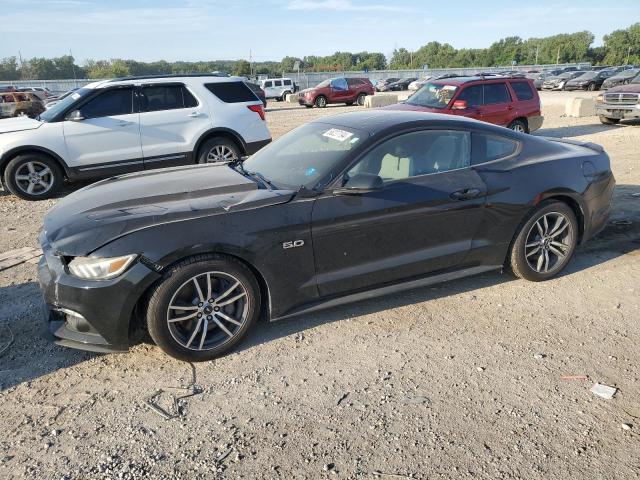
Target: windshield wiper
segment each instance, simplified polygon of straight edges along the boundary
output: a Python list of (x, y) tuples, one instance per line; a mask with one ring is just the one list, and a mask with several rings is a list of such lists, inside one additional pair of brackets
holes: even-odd
[(246, 172), (243, 167), (243, 170), (250, 176), (256, 178), (262, 183), (265, 185), (268, 190), (273, 190), (275, 187), (272, 182), (267, 179), (261, 174), (258, 172)]

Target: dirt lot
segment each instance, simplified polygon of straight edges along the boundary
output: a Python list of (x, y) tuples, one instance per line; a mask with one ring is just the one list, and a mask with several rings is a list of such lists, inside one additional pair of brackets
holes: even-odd
[[(219, 360), (194, 367), (171, 359), (149, 344), (136, 345), (127, 355), (101, 355), (74, 351), (52, 345), (40, 337), (35, 265), (27, 263), (0, 273), (0, 350), (13, 336), (16, 340), (0, 358), (0, 478), (67, 479), (112, 478), (373, 478), (597, 479), (640, 478), (640, 195), (640, 125), (602, 126), (595, 117), (575, 119), (563, 117), (565, 99), (577, 94), (542, 93), (545, 124), (539, 134), (601, 143), (610, 155), (617, 182), (613, 223), (596, 239), (581, 248), (565, 273), (553, 281), (535, 284), (494, 273), (347, 306), (280, 323), (260, 325), (237, 351)], [(56, 202), (27, 203), (0, 192), (0, 253), (17, 247), (37, 246), (36, 235), (45, 212)], [(274, 103), (266, 114), (274, 138), (312, 118), (358, 108), (338, 106), (321, 110)], [(620, 388), (612, 400), (599, 399), (588, 390), (597, 381)], [(177, 418), (165, 419), (146, 404), (151, 395), (165, 409), (179, 408)], [(588, 381), (561, 379), (567, 375), (588, 375)]]

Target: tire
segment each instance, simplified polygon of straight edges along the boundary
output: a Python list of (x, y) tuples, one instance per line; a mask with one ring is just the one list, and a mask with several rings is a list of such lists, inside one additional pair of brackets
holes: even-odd
[(303, 105), (307, 108), (313, 108), (313, 106), (311, 105)]
[[(509, 265), (514, 274), (519, 277), (531, 281), (543, 281), (553, 277), (563, 270), (570, 260), (576, 248), (578, 236), (578, 224), (573, 210), (565, 203), (558, 201), (550, 200), (542, 203), (524, 219), (518, 229), (509, 254)], [(563, 219), (561, 223), (556, 223), (561, 216)], [(562, 257), (555, 252), (563, 253)], [(556, 228), (558, 233), (553, 234)], [(543, 223), (545, 218), (547, 223)]]
[[(220, 255), (200, 255), (181, 262), (168, 271), (151, 296), (147, 307), (146, 318), (149, 333), (156, 345), (169, 355), (179, 360), (191, 362), (207, 361), (218, 357), (229, 351), (243, 339), (259, 317), (261, 304), (260, 291), (256, 278), (247, 266), (233, 258)], [(208, 295), (207, 276), (211, 275), (211, 298), (203, 298)], [(215, 303), (231, 300), (243, 294), (232, 303), (218, 307)], [(197, 279), (201, 294), (195, 287), (194, 278)], [(187, 310), (176, 309), (176, 305), (185, 306)], [(227, 319), (234, 320), (239, 323), (233, 323)], [(232, 289), (236, 281), (238, 286)]]
[(603, 124), (608, 125), (614, 125), (619, 123), (620, 121), (620, 119), (611, 118), (601, 115), (599, 115), (600, 122)]
[(346, 102), (346, 105), (349, 106), (353, 106), (354, 104), (354, 102), (352, 101), (350, 102)]
[(589, 83), (588, 88), (587, 86), (588, 91), (594, 91), (596, 90), (596, 86), (595, 83)]
[(325, 96), (321, 95), (320, 95), (315, 99), (314, 103), (316, 107), (321, 108), (325, 108), (327, 105), (327, 99)]
[(512, 121), (512, 122), (508, 124), (507, 128), (522, 133), (529, 133), (528, 127), (526, 123), (522, 120), (518, 119), (516, 119)]
[(204, 143), (199, 149), (197, 156), (197, 163), (203, 164), (206, 163), (220, 163), (239, 160), (242, 157), (241, 152), (238, 146), (234, 141), (221, 137), (215, 137), (204, 142)]
[(363, 106), (365, 101), (366, 94), (362, 93), (360, 93), (357, 97), (356, 102), (358, 106)]
[(10, 192), (19, 197), (26, 200), (42, 200), (50, 198), (54, 196), (59, 192), (64, 180), (64, 174), (62, 169), (56, 160), (46, 155), (37, 153), (26, 153), (28, 154), (18, 155), (9, 162), (5, 170), (4, 177), (4, 183)]
[(292, 93), (290, 91), (286, 91), (282, 93), (281, 99), (282, 101), (286, 101), (286, 96)]

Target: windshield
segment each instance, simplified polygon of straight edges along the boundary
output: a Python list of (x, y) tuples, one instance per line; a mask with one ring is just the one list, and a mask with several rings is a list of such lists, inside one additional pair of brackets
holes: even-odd
[(453, 97), (458, 88), (457, 86), (438, 83), (427, 83), (405, 102), (406, 104), (433, 108), (444, 109)]
[(601, 72), (593, 71), (588, 71), (590, 72), (586, 72), (578, 77), (576, 78), (579, 79), (588, 79), (595, 78)]
[(324, 80), (315, 87), (318, 88), (324, 88), (329, 86), (330, 84), (330, 80)]
[(55, 104), (50, 108), (41, 114), (37, 119), (47, 122), (54, 118), (61, 112), (65, 110), (81, 98), (93, 92), (93, 89), (81, 88), (63, 98), (62, 98)]
[(640, 71), (640, 69), (629, 69), (615, 75), (615, 78), (631, 78), (637, 76)]
[(322, 123), (310, 123), (297, 128), (265, 147), (242, 163), (244, 170), (260, 174), (272, 183), (279, 189), (297, 189), (303, 186), (309, 189), (314, 188), (322, 178), (326, 176), (367, 136), (366, 132), (339, 126)]

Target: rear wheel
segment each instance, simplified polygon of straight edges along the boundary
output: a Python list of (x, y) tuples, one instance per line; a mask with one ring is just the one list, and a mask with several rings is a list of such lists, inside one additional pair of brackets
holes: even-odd
[(602, 124), (609, 125), (614, 125), (619, 123), (621, 119), (617, 119), (608, 117), (601, 115), (599, 115), (599, 118)]
[(596, 90), (596, 86), (595, 83), (589, 83), (588, 87), (586, 88), (590, 91), (594, 91)]
[(290, 91), (286, 91), (284, 92), (283, 93), (281, 99), (282, 101), (286, 101), (287, 95), (291, 94), (291, 92)]
[(543, 203), (527, 217), (519, 229), (510, 251), (510, 266), (515, 275), (521, 278), (532, 281), (541, 281), (549, 279), (558, 274), (568, 263), (576, 248), (578, 236), (578, 225), (575, 215), (570, 207), (563, 202), (555, 201), (549, 201)]
[(357, 96), (356, 104), (360, 106), (363, 106), (365, 102), (366, 94), (362, 93)]
[(193, 362), (212, 360), (233, 348), (247, 333), (256, 321), (260, 311), (260, 297), (258, 284), (252, 272), (242, 263), (226, 256), (211, 255), (192, 258), (177, 265), (167, 274), (150, 299), (147, 310), (147, 324), (151, 338), (166, 353), (180, 360)]
[(217, 137), (206, 141), (200, 148), (198, 152), (198, 163), (216, 163), (231, 162), (239, 160), (241, 156), (238, 146), (232, 141), (225, 138)]
[(315, 101), (315, 105), (319, 108), (325, 108), (327, 105), (327, 98), (321, 95), (317, 97)]
[(20, 155), (11, 160), (6, 168), (4, 176), (4, 182), (8, 189), (15, 195), (26, 200), (41, 200), (53, 197), (59, 190), (63, 182), (63, 171), (57, 162), (50, 157), (42, 154), (34, 153), (28, 154)]
[(516, 131), (522, 133), (528, 133), (528, 129), (526, 123), (519, 119), (515, 119), (506, 127), (514, 131)]

